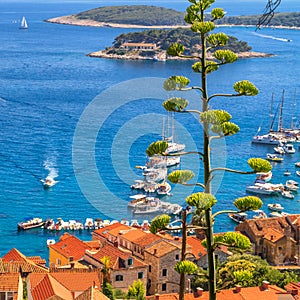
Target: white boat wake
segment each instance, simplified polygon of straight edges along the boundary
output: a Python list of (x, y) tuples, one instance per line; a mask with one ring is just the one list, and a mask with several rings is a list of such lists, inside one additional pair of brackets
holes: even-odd
[(283, 38), (273, 36), (260, 34), (255, 32), (253, 32), (253, 34), (260, 37), (267, 38), (280, 41), (285, 42), (290, 42), (293, 40), (289, 39)]
[(44, 165), (43, 163), (45, 170), (47, 170), (49, 172), (46, 178), (56, 179), (54, 178), (58, 177), (58, 171), (55, 167), (55, 164), (51, 161), (47, 159), (48, 160), (44, 161)]

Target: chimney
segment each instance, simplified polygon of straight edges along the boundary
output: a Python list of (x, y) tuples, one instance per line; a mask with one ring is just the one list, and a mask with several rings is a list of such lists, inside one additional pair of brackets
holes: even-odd
[(274, 238), (274, 237), (272, 234), (270, 238), (271, 240), (271, 242)]
[(157, 249), (154, 249), (153, 255), (156, 255), (157, 253)]
[(267, 281), (263, 281), (262, 283), (262, 287), (264, 290), (268, 290), (269, 284), (269, 282)]
[(203, 289), (199, 287), (197, 287), (196, 291), (197, 297), (199, 297), (203, 295)]
[(292, 289), (291, 291), (291, 295), (294, 295), (292, 296), (297, 295), (298, 295), (298, 289)]
[(155, 295), (155, 300), (159, 300), (159, 294), (157, 292)]
[(243, 288), (239, 285), (236, 285), (235, 288), (234, 292), (236, 293), (240, 293), (241, 292), (241, 288)]

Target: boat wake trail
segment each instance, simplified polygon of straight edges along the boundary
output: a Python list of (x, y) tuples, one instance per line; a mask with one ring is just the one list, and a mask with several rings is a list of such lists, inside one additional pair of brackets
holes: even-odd
[(47, 176), (49, 178), (56, 179), (54, 178), (58, 177), (58, 171), (55, 167), (55, 166), (54, 162), (51, 161), (47, 159), (43, 164), (46, 171), (47, 170), (49, 172)]
[(253, 32), (253, 34), (260, 37), (267, 38), (280, 41), (285, 42), (290, 42), (293, 40), (289, 39), (283, 38), (273, 36), (260, 34), (255, 32)]

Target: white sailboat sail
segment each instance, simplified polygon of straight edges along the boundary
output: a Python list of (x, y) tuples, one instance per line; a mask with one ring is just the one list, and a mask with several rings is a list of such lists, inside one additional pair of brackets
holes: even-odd
[(21, 22), (21, 24), (19, 28), (22, 29), (28, 29), (28, 25), (26, 20), (24, 16), (23, 15)]

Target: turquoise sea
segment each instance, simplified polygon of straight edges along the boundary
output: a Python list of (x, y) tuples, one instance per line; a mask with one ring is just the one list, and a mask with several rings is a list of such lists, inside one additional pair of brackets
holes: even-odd
[[(17, 223), (26, 217), (34, 216), (80, 220), (84, 222), (86, 217), (109, 219), (134, 219), (126, 205), (132, 192), (129, 186), (142, 175), (134, 166), (144, 164), (146, 158), (145, 151), (149, 143), (159, 138), (162, 128), (162, 119), (166, 114), (161, 105), (163, 99), (174, 96), (162, 90), (162, 80), (172, 75), (184, 75), (190, 78), (193, 85), (199, 84), (198, 77), (190, 71), (191, 62), (176, 62), (130, 61), (89, 58), (86, 54), (110, 46), (116, 35), (134, 30), (127, 29), (82, 27), (51, 24), (42, 21), (48, 18), (75, 13), (103, 5), (116, 5), (121, 2), (68, 1), (21, 2), (1, 1), (0, 6), (0, 175), (0, 257), (15, 246), (26, 255), (40, 255), (47, 259), (48, 253), (46, 242), (48, 238), (58, 239), (61, 233), (45, 232), (39, 229), (26, 232), (17, 232)], [(238, 80), (249, 79), (261, 90), (258, 96), (249, 98), (219, 98), (211, 103), (212, 108), (224, 108), (232, 114), (234, 122), (240, 126), (240, 134), (213, 145), (212, 150), (216, 155), (213, 163), (231, 168), (247, 169), (246, 160), (252, 156), (265, 157), (272, 147), (251, 145), (251, 139), (260, 125), (265, 133), (268, 129), (271, 96), (274, 92), (274, 109), (281, 100), (282, 90), (285, 90), (283, 122), (285, 127), (290, 127), (296, 88), (296, 104), (293, 116), (300, 122), (300, 70), (298, 64), (300, 53), (300, 35), (298, 30), (276, 29), (265, 29), (255, 32), (254, 28), (238, 27), (218, 29), (248, 42), (255, 51), (276, 54), (272, 57), (240, 60), (234, 64), (222, 67), (219, 72), (209, 76), (209, 92), (231, 92), (233, 83)], [(232, 201), (237, 197), (245, 195), (245, 188), (254, 181), (254, 175), (243, 176), (227, 173), (216, 177), (214, 190), (219, 201), (215, 210), (233, 208)], [(180, 115), (175, 118), (178, 141), (186, 143), (188, 149), (202, 148), (199, 142), (201, 127), (192, 115)], [(241, 1), (238, 6), (232, 1), (224, 1), (220, 4), (231, 15), (261, 13), (266, 1)], [(295, 155), (286, 156), (283, 164), (274, 164), (272, 183), (286, 182), (283, 172), (288, 168), (292, 174), (289, 178), (296, 180), (294, 161), (300, 161), (300, 152), (297, 148)], [(267, 213), (267, 203), (280, 202), (288, 213), (300, 213), (300, 193), (292, 200), (264, 197), (264, 209)], [(173, 196), (166, 200), (182, 204), (185, 198), (194, 189), (181, 187), (173, 187)], [(201, 169), (197, 157), (183, 157), (181, 168), (193, 168), (201, 181)], [(225, 214), (217, 219), (215, 228), (217, 232), (233, 230), (235, 225)], [(184, 10), (188, 2), (156, 0), (152, 4)], [(45, 192), (40, 181), (49, 174), (56, 176), (58, 183)], [(300, 11), (299, 1), (283, 1), (280, 11)], [(27, 18), (29, 30), (19, 30), (18, 26), (23, 14)], [(197, 95), (191, 93), (185, 96), (190, 97), (191, 106), (197, 108)], [(90, 239), (90, 232), (76, 233), (83, 239)], [(147, 1), (121, 1), (122, 4), (141, 4)], [(145, 215), (142, 219), (151, 219)]]

